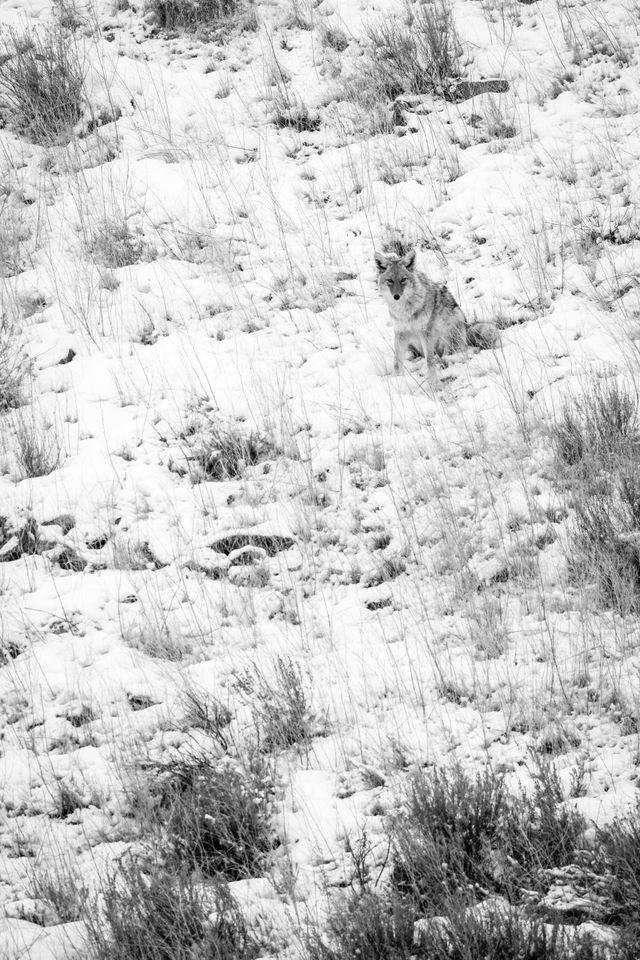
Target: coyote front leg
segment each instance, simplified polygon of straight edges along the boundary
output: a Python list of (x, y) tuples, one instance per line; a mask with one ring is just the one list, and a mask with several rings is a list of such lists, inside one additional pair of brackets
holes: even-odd
[(430, 332), (421, 333), (420, 340), (420, 345), (424, 358), (424, 363), (426, 367), (427, 378), (432, 385), (438, 385), (438, 380), (436, 370), (436, 350), (437, 336)]
[(409, 338), (407, 333), (395, 331), (394, 334), (394, 373), (399, 373), (402, 363), (406, 360), (409, 343)]

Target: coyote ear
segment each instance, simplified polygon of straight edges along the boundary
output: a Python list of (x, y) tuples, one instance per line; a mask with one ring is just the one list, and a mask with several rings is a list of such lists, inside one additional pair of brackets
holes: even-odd
[(377, 268), (380, 272), (384, 271), (389, 265), (389, 261), (387, 257), (383, 254), (376, 251), (374, 254), (374, 258)]
[(415, 264), (416, 254), (416, 250), (412, 249), (401, 258), (402, 263), (408, 270), (412, 270)]

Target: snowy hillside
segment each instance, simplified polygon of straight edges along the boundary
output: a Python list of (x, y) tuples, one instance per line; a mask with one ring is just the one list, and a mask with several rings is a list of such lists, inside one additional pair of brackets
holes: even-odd
[[(575, 457), (558, 454), (558, 421), (568, 397), (636, 397), (640, 328), (640, 160), (637, 8), (620, 0), (455, 0), (448, 16), (434, 6), (460, 83), (498, 77), (503, 92), (475, 92), (445, 82), (417, 91), (409, 63), (405, 90), (385, 89), (382, 41), (399, 29), (417, 37), (425, 24), (383, 0), (278, 0), (228, 5), (214, 29), (162, 22), (178, 4), (99, 0), (94, 7), (34, 0), (0, 0), (0, 939), (2, 960), (88, 958), (86, 904), (102, 896), (125, 851), (168, 841), (158, 825), (158, 781), (172, 778), (176, 757), (200, 755), (264, 775), (272, 835), (253, 868), (224, 874), (245, 915), (272, 932), (260, 955), (295, 955), (304, 918), (325, 916), (337, 888), (349, 888), (362, 858), (374, 878), (389, 868), (388, 824), (412, 770), (455, 763), (471, 773), (489, 769), (515, 789), (531, 790), (539, 763), (554, 765), (566, 807), (601, 827), (635, 803), (640, 726), (639, 631), (634, 575), (640, 523), (622, 530), (612, 553), (629, 559), (614, 573), (575, 559), (576, 525), (597, 523), (581, 504)], [(391, 322), (376, 285), (373, 251), (395, 235), (417, 246), (422, 270), (450, 288), (469, 318), (498, 323), (501, 347), (446, 358), (433, 391), (418, 359), (394, 376)], [(38, 110), (34, 74), (53, 52), (63, 66), (49, 78), (55, 91), (76, 76), (63, 117)], [(600, 492), (615, 481), (600, 471)]]

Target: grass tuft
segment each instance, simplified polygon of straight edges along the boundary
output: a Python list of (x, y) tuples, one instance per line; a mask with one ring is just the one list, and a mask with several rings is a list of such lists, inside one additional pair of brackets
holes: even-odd
[(101, 221), (94, 231), (89, 244), (89, 251), (94, 261), (105, 268), (116, 269), (136, 264), (141, 260), (145, 251), (142, 240), (131, 231), (125, 219), (117, 220), (108, 218)]
[(223, 421), (206, 417), (203, 421), (192, 423), (181, 437), (188, 447), (187, 457), (193, 465), (192, 476), (193, 482), (200, 482), (208, 480), (221, 481), (242, 477), (246, 468), (267, 460), (277, 454), (277, 449), (269, 438), (255, 430), (247, 431), (241, 423)]
[(54, 27), (45, 34), (34, 31), (21, 33), (9, 28), (0, 36), (0, 118), (18, 134), (36, 143), (44, 145), (59, 142), (67, 142), (71, 139), (74, 127), (82, 118), (84, 106), (84, 75), (77, 48), (61, 29)]

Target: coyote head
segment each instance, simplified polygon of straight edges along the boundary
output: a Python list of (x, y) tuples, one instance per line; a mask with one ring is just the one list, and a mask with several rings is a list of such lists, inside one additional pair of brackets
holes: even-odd
[(384, 294), (389, 295), (395, 302), (400, 300), (407, 286), (412, 281), (416, 254), (415, 250), (411, 250), (402, 256), (391, 254), (374, 253), (374, 257), (378, 271), (378, 284)]

